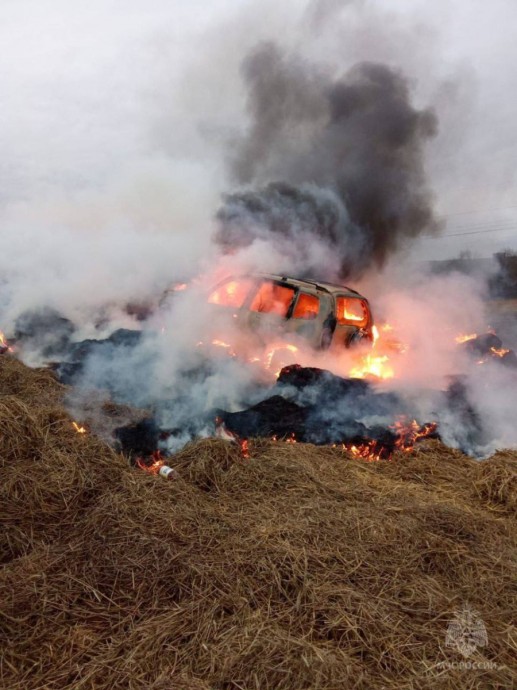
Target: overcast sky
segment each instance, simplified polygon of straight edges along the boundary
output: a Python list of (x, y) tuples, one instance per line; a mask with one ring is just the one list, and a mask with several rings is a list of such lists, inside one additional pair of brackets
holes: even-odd
[[(427, 150), (427, 165), (438, 209), (447, 222), (443, 234), (454, 236), (421, 241), (414, 253), (423, 252), (427, 258), (454, 255), (469, 249), (483, 257), (507, 246), (517, 250), (516, 160), (517, 156), (517, 3), (513, 0), (435, 0), (372, 0), (341, 2), (202, 0), (90, 0), (87, 4), (63, 0), (2, 0), (0, 7), (0, 220), (22, 203), (36, 213), (53, 199), (65, 198), (70, 205), (92, 193), (124, 205), (125, 212), (149, 222), (194, 227), (207, 224), (217, 207), (219, 195), (228, 189), (225, 161), (231, 136), (245, 127), (245, 101), (238, 70), (244, 55), (258, 40), (272, 38), (312, 59), (346, 68), (358, 60), (381, 60), (402, 68), (411, 80), (416, 104), (435, 107), (440, 121), (440, 133)], [(0, 225), (0, 242), (7, 241), (6, 224)]]

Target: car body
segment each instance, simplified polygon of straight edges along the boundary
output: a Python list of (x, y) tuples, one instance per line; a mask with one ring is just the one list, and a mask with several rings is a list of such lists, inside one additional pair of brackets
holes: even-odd
[(290, 334), (301, 337), (315, 349), (341, 348), (350, 346), (361, 341), (372, 341), (373, 319), (368, 300), (353, 289), (341, 285), (294, 278), (275, 274), (263, 273), (227, 278), (216, 285), (208, 296), (208, 303), (230, 315), (240, 328), (248, 332), (255, 332), (258, 337), (264, 340), (272, 335), (285, 337)]

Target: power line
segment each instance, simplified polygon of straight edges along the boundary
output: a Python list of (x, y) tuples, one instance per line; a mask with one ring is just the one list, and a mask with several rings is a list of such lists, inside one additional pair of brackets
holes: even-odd
[(457, 225), (447, 225), (447, 229), (452, 232), (468, 231), (468, 232), (480, 230), (505, 229), (512, 229), (515, 225), (517, 219), (500, 220), (494, 219), (486, 222)]
[(429, 239), (444, 239), (450, 237), (455, 237), (469, 235), (474, 235), (505, 231), (510, 231), (517, 230), (517, 224), (512, 226), (491, 228), (487, 228), (482, 230), (476, 230), (464, 232), (439, 235), (433, 236), (431, 235), (425, 236)]
[(509, 206), (496, 208), (461, 211), (450, 214), (443, 216), (445, 218), (451, 218), (457, 216), (464, 215), (479, 214), (495, 212), (499, 212), (509, 210), (517, 209), (517, 205), (512, 205), (514, 206)]
[(492, 228), (481, 230), (470, 231), (459, 233), (452, 233), (443, 236), (445, 237), (453, 237), (467, 235), (473, 235), (489, 233), (495, 232), (508, 231), (516, 230), (517, 226), (513, 225), (515, 226), (509, 227)]

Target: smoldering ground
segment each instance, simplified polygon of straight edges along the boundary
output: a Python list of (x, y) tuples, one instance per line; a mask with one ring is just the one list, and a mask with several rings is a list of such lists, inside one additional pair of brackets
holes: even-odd
[[(411, 296), (407, 291), (407, 275), (400, 291), (393, 277), (391, 291), (378, 299), (379, 325), (387, 319), (404, 350), (390, 353), (389, 361), (394, 377), (365, 384), (365, 388), (334, 386), (335, 397), (328, 398), (329, 381), (317, 378), (308, 386), (293, 388), (288, 382), (274, 385), (276, 367), (266, 370), (264, 353), (272, 344), (270, 334), (256, 332), (249, 350), (249, 335), (236, 328), (230, 315), (220, 319), (208, 303), (206, 289), (213, 279), (208, 275), (207, 282), (173, 294), (170, 303), (143, 324), (143, 330), (116, 331), (106, 340), (69, 343), (60, 351), (58, 372), (63, 379), (74, 384), (68, 403), (80, 419), (82, 405), (88, 406), (92, 389), (103, 390), (113, 400), (147, 409), (154, 419), (156, 443), (160, 431), (166, 432), (160, 447), (173, 451), (195, 436), (213, 435), (216, 415), (228, 420), (227, 413), (240, 411), (261, 402), (265, 420), (234, 429), (240, 432), (254, 427), (261, 434), (271, 421), (268, 400), (281, 395), (282, 407), (275, 402), (275, 425), (269, 430), (295, 433), (300, 441), (339, 442), (354, 438), (378, 437), (402, 416), (424, 421), (437, 421), (445, 442), (477, 456), (487, 456), (504, 438), (506, 446), (516, 443), (510, 412), (517, 373), (496, 358), (479, 365), (480, 354), (457, 345), (455, 336), (475, 325), (481, 332), (485, 319), (483, 296), (472, 281), (460, 276), (441, 278), (413, 276)], [(294, 363), (325, 369), (345, 377), (369, 351), (359, 349), (316, 353), (291, 336), (299, 349), (281, 365)], [(53, 322), (52, 329), (55, 335), (63, 333)], [(462, 294), (462, 303), (448, 298)]]

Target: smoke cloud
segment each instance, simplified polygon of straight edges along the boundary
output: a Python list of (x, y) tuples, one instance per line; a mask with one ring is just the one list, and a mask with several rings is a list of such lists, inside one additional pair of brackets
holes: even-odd
[(440, 226), (433, 212), (433, 198), (425, 175), (424, 160), (425, 144), (437, 133), (437, 119), (432, 109), (417, 109), (412, 105), (409, 84), (400, 71), (382, 64), (364, 62), (353, 66), (343, 77), (337, 77), (329, 70), (284, 53), (273, 42), (258, 46), (245, 60), (241, 69), (248, 93), (248, 109), (251, 121), (247, 133), (238, 144), (232, 167), (236, 182), (253, 187), (267, 185), (256, 192), (248, 190), (229, 195), (218, 215), (220, 226), (216, 239), (223, 247), (244, 245), (269, 233), (273, 243), (279, 234), (301, 244), (307, 232), (327, 244), (338, 257), (340, 276), (356, 278), (370, 268), (381, 268), (395, 252), (420, 235), (436, 232)]

